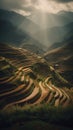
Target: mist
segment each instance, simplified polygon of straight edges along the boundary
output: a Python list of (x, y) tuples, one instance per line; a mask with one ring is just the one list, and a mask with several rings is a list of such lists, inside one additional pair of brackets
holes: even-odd
[[(63, 41), (66, 33), (67, 31), (66, 27), (65, 30), (61, 31), (61, 27), (63, 27), (70, 23), (71, 22), (73, 22), (73, 18), (72, 18), (70, 13), (67, 12), (73, 12), (73, 1), (71, 0), (70, 1), (68, 0), (63, 1), (63, 0), (31, 0), (13, 0), (0, 0), (0, 8), (3, 9), (10, 11), (13, 11), (17, 13), (18, 14), (22, 15), (24, 18), (25, 19), (21, 21), (20, 18), (18, 21), (16, 16), (13, 16), (12, 22), (16, 27), (17, 25), (18, 29), (22, 30), (23, 34), (24, 32), (28, 35), (33, 39), (34, 39), (43, 45), (46, 45), (44, 46), (48, 47), (54, 43), (56, 42)], [(20, 43), (23, 45), (26, 43)], [(25, 39), (22, 41), (26, 41)]]

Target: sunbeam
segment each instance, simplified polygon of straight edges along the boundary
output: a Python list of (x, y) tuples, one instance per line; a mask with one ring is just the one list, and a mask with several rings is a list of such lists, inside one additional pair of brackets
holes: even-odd
[[(46, 7), (48, 10), (48, 6), (47, 2), (49, 1), (45, 0), (43, 1), (41, 0), (37, 0), (36, 4), (34, 4), (34, 9), (33, 7), (32, 10), (32, 12), (30, 16), (26, 18), (28, 18), (28, 19), (36, 24), (36, 27), (34, 27), (33, 23), (32, 25), (30, 21), (29, 23), (30, 24), (26, 23), (26, 31), (31, 37), (35, 39), (39, 42), (41, 43), (42, 41), (42, 44), (46, 45), (45, 46), (49, 45), (48, 36), (47, 29), (45, 29), (48, 21), (47, 20), (47, 16), (45, 11)], [(20, 27), (20, 28), (24, 29), (23, 26), (24, 26), (24, 22), (23, 22)], [(39, 21), (39, 26), (37, 22), (37, 21)], [(23, 45), (26, 43), (23, 44), (23, 42), (21, 46)], [(50, 5), (49, 8), (51, 8)], [(37, 6), (35, 6), (36, 5), (37, 3)], [(41, 29), (41, 34), (40, 32)]]
[[(50, 40), (49, 39), (56, 39), (56, 41), (54, 42), (56, 42), (58, 38), (59, 40), (59, 36), (55, 37), (53, 32), (52, 36), (49, 36), (49, 29), (53, 27), (56, 27), (63, 26), (64, 23), (62, 23), (66, 20), (63, 21), (60, 17), (58, 19), (58, 12), (65, 10), (64, 11), (70, 10), (69, 11), (73, 10), (72, 4), (70, 3), (69, 2), (64, 4), (63, 2), (59, 2), (52, 0), (22, 0), (21, 2), (18, 0), (18, 3), (16, 8), (15, 9), (15, 5), (13, 9), (10, 10), (16, 11), (15, 12), (20, 14), (21, 15), (25, 16), (24, 20), (20, 21), (22, 20), (17, 21), (16, 24), (17, 24), (19, 29), (20, 29), (28, 35), (29, 35), (30, 38), (33, 39), (46, 46), (46, 47), (52, 44)], [(25, 43), (27, 39), (28, 38), (24, 39), (22, 45), (21, 45), (22, 47)], [(28, 41), (30, 42), (33, 40)], [(57, 15), (57, 20), (56, 18)], [(15, 19), (17, 19), (16, 17)]]

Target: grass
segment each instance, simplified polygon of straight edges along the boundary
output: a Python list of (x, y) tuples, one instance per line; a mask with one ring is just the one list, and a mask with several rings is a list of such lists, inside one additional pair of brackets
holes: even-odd
[(1, 111), (0, 114), (0, 125), (4, 125), (2, 124), (9, 125), (13, 125), (15, 123), (21, 123), (25, 121), (39, 120), (49, 123), (62, 125), (67, 126), (73, 127), (73, 106), (67, 107), (68, 108), (56, 107), (50, 106), (47, 104), (41, 104), (37, 106), (31, 106), (27, 105), (24, 107), (15, 106), (12, 108), (5, 111)]

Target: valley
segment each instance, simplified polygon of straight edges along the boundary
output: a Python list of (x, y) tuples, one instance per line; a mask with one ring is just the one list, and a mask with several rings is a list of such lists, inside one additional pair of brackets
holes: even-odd
[[(28, 11), (23, 11), (25, 16), (21, 15), (22, 10), (16, 11), (18, 10), (8, 10), (0, 9), (0, 129), (18, 130), (23, 129), (30, 130), (30, 128), (33, 130), (42, 130), (46, 129), (53, 130), (53, 129), (58, 130), (64, 129), (65, 130), (73, 130), (73, 12), (65, 11), (61, 11), (55, 14), (55, 13), (46, 12), (38, 9), (30, 9), (30, 6)], [(39, 0), (39, 4), (43, 4), (43, 1)]]

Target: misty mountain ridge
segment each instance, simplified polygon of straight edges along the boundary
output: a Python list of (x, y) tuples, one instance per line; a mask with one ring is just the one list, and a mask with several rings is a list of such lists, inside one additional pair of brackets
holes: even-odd
[(19, 29), (14, 25), (10, 22), (6, 20), (0, 20), (0, 42), (6, 43), (4, 42), (8, 43), (17, 44), (17, 47), (21, 41), (22, 43), (23, 41), (23, 40), (28, 38), (26, 34), (22, 32), (23, 31)]
[[(34, 35), (38, 38), (36, 39), (40, 39), (40, 42), (41, 40), (44, 45), (43, 41), (44, 43), (44, 36), (46, 35), (47, 42), (45, 39), (45, 44), (49, 46), (47, 47), (54, 46), (51, 44), (55, 44), (53, 45), (57, 44), (58, 46), (62, 45), (63, 41), (65, 41), (72, 37), (73, 35), (73, 22), (70, 23), (64, 26), (60, 27), (53, 27), (46, 30), (43, 30), (41, 33), (41, 31), (36, 33), (36, 35)], [(50, 42), (50, 46), (48, 45)]]
[[(58, 33), (58, 29), (59, 29), (59, 31), (63, 34), (61, 35), (65, 35), (62, 37), (64, 38), (59, 41), (52, 44), (47, 50), (51, 50), (56, 48), (61, 47), (68, 44), (72, 44), (73, 40), (73, 22), (61, 28), (59, 28), (56, 30), (56, 28), (54, 29), (57, 31), (57, 35), (61, 36), (59, 34), (61, 33)], [(63, 33), (63, 29), (64, 31), (66, 33)], [(60, 31), (60, 29), (61, 29), (61, 30)], [(61, 42), (61, 40), (62, 40), (62, 41)]]
[[(46, 25), (47, 29), (43, 29), (43, 27), (45, 27), (44, 23), (45, 24), (44, 22), (42, 27), (41, 28), (42, 22), (41, 23), (42, 18), (40, 21), (41, 16), (40, 18), (40, 13), (38, 12), (35, 17), (33, 17), (34, 14), (31, 15), (33, 16), (26, 17), (23, 16), (12, 11), (1, 10), (0, 8), (0, 20), (6, 20), (12, 23), (17, 28), (23, 32), (23, 36), (25, 33), (27, 38), (27, 35), (38, 42), (37, 45), (39, 42), (42, 46), (42, 44), (46, 47), (47, 44), (47, 47), (52, 44), (56, 42), (58, 42), (62, 40), (63, 41), (64, 36), (67, 32), (66, 31), (67, 28), (63, 26), (65, 24), (72, 23), (73, 19), (73, 17), (71, 17), (73, 14), (72, 12), (62, 12), (57, 14), (53, 14), (49, 13), (49, 14), (47, 13), (43, 15), (46, 15), (47, 19), (45, 20), (47, 21)], [(36, 18), (41, 22), (36, 22), (33, 20), (37, 20), (35, 19), (34, 19), (38, 14), (38, 17)], [(49, 26), (50, 22), (52, 25)], [(24, 41), (26, 42), (26, 38), (23, 39), (25, 39)], [(48, 22), (47, 20), (48, 18)], [(57, 22), (58, 20), (58, 24)], [(65, 26), (67, 26), (66, 24)], [(60, 36), (59, 34), (60, 32)], [(31, 17), (33, 18), (30, 18)], [(35, 42), (34, 43), (35, 45)]]
[[(73, 22), (70, 23), (64, 26), (59, 27), (57, 26), (58, 27), (53, 27), (46, 30), (41, 30), (40, 26), (40, 22), (39, 25), (30, 20), (28, 17), (25, 17), (12, 11), (1, 10), (0, 8), (0, 42), (6, 43), (13, 44), (16, 46), (25, 48), (37, 54), (42, 54), (47, 50), (46, 47), (47, 44), (47, 48), (50, 44), (52, 44), (48, 50), (53, 49), (59, 47), (68, 43), (67, 41), (68, 39), (71, 40), (73, 35), (72, 36), (73, 32), (72, 34), (73, 28)], [(71, 12), (60, 12), (62, 13), (55, 14), (49, 14), (51, 15), (53, 16), (51, 17), (58, 15), (65, 15), (68, 19), (72, 20), (72, 17), (68, 18), (70, 15), (71, 17), (73, 13)], [(46, 14), (46, 15), (50, 15), (48, 14)]]
[[(36, 41), (38, 40), (34, 38), (33, 34), (35, 31), (40, 29), (40, 27), (39, 27), (34, 23), (28, 19), (28, 18), (16, 13), (12, 11), (9, 11), (0, 9), (0, 29), (1, 27), (0, 34), (0, 42), (7, 43), (15, 44), (15, 46), (21, 47), (23, 45), (24, 47), (24, 44), (29, 44), (27, 45), (31, 46), (32, 44), (33, 48), (37, 48), (35, 49), (37, 53), (42, 53), (44, 51), (45, 47), (45, 46), (40, 43), (42, 42)], [(31, 52), (32, 48), (31, 47), (27, 49), (30, 49)], [(32, 30), (32, 27), (34, 31), (30, 31)]]
[[(51, 13), (47, 13), (38, 11), (35, 13), (36, 12), (31, 13), (33, 14), (28, 17), (28, 18), (34, 22), (35, 23), (39, 25), (40, 25), (40, 26), (44, 31), (44, 29), (48, 29), (56, 26), (59, 27), (63, 26), (72, 22), (73, 22), (73, 12), (63, 11), (61, 11), (55, 14)], [(44, 21), (43, 23), (43, 19), (45, 19)]]
[[(35, 12), (37, 13), (33, 12), (32, 15), (28, 16), (26, 16), (20, 15), (20, 14), (13, 11), (11, 11), (0, 9), (0, 19), (5, 19), (6, 21), (6, 19), (12, 22), (18, 26), (19, 26), (20, 23), (22, 23), (22, 21), (28, 24), (30, 21), (30, 25), (32, 22), (34, 27), (34, 23), (38, 28), (39, 25), (40, 29), (42, 24), (45, 26), (43, 27), (42, 28), (46, 27), (49, 28), (56, 26), (62, 26), (67, 24), (73, 22), (73, 12), (63, 11), (58, 12), (57, 14), (49, 13), (44, 13), (43, 11), (43, 13), (39, 11)], [(44, 25), (44, 22), (42, 21), (43, 23), (38, 22), (42, 20), (42, 16), (43, 14), (44, 19), (45, 17), (46, 23), (45, 24), (47, 25)]]
[(21, 15), (13, 11), (9, 11), (0, 9), (0, 20), (7, 20), (14, 24), (16, 26), (20, 29), (21, 29), (29, 33), (30, 29), (32, 29), (33, 26), (34, 31), (36, 31), (40, 29), (39, 25), (38, 27), (37, 25), (38, 24), (36, 24), (30, 20), (29, 21), (28, 17)]
[[(7, 43), (18, 47), (22, 47), (22, 49), (25, 45), (25, 49), (26, 48), (31, 51), (38, 54), (43, 54), (44, 52), (44, 47), (43, 45), (41, 49), (41, 44), (37, 41), (31, 37), (25, 32), (24, 33), (21, 29), (17, 28), (18, 27), (14, 25), (10, 22), (6, 20), (0, 20), (0, 42), (3, 43)], [(27, 45), (29, 47), (26, 47), (26, 43)], [(33, 50), (32, 48), (33, 46)]]

